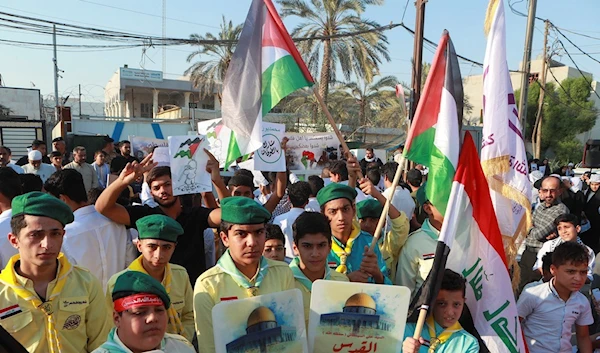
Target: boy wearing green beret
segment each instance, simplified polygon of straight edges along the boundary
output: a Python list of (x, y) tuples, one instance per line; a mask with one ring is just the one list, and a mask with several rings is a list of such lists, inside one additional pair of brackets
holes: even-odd
[(26, 348), (29, 353), (61, 353), (89, 352), (100, 346), (105, 340), (111, 326), (109, 312), (103, 297), (100, 281), (87, 270), (71, 264), (61, 252), (65, 225), (72, 222), (74, 218), (72, 211), (64, 202), (50, 195), (39, 192), (32, 192), (15, 197), (12, 201), (11, 233), (7, 235), (11, 245), (18, 250), (18, 254), (11, 257), (6, 266), (0, 274), (0, 325)]
[(212, 310), (215, 305), (222, 301), (240, 299), (288, 290), (294, 288), (294, 279), (291, 271), (285, 262), (269, 260), (262, 256), (266, 235), (265, 224), (271, 218), (271, 213), (252, 199), (244, 197), (229, 197), (221, 201), (222, 219), (220, 227), (220, 236), (223, 243), (228, 249), (218, 261), (216, 266), (203, 273), (196, 282), (194, 289), (194, 314), (200, 353), (215, 353), (215, 347), (213, 335)]
[(169, 311), (173, 304), (169, 295), (161, 283), (147, 274), (137, 271), (127, 271), (118, 276), (114, 283), (114, 287), (111, 293), (111, 306), (113, 310), (112, 318), (115, 326), (108, 335), (106, 342), (91, 353), (120, 353), (143, 352), (195, 353), (195, 351), (191, 344), (183, 337), (175, 334), (166, 333), (169, 319)]
[(328, 257), (329, 266), (339, 272), (347, 275), (351, 282), (392, 284), (386, 275), (388, 271), (378, 246), (373, 251), (369, 249), (373, 236), (361, 230), (360, 226), (356, 219), (356, 206), (354, 202), (357, 194), (354, 188), (337, 183), (331, 183), (318, 192), (317, 197), (322, 213), (328, 218), (333, 236), (332, 248)]
[(169, 262), (177, 244), (177, 238), (183, 233), (183, 229), (177, 221), (165, 215), (151, 215), (139, 219), (136, 224), (139, 234), (139, 239), (137, 243), (138, 251), (142, 254), (129, 265), (127, 269), (112, 276), (107, 285), (107, 301), (111, 306), (113, 288), (120, 275), (129, 271), (138, 271), (149, 275), (162, 284), (170, 298), (171, 304), (167, 311), (169, 320), (167, 332), (183, 336), (191, 342), (194, 335), (193, 292), (187, 271), (181, 266)]
[(328, 219), (320, 213), (316, 212), (303, 212), (295, 221), (292, 227), (293, 235), (293, 251), (298, 255), (289, 265), (293, 273), (295, 281), (295, 287), (301, 291), (303, 298), (303, 302), (306, 326), (308, 327), (312, 286), (313, 282), (320, 279), (336, 281), (343, 281), (348, 282), (348, 277), (345, 275), (332, 270), (328, 266), (328, 256), (331, 250), (332, 241), (331, 230)]

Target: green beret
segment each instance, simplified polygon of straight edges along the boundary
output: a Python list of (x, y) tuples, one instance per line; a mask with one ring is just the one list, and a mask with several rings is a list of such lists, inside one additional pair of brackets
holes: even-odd
[(177, 238), (184, 233), (182, 226), (174, 219), (165, 215), (155, 214), (141, 218), (136, 221), (136, 225), (139, 235), (139, 239), (158, 239), (173, 242), (177, 242)]
[(162, 284), (148, 274), (137, 271), (130, 270), (124, 272), (116, 279), (112, 293), (113, 298), (116, 293), (122, 292), (140, 294), (142, 293), (153, 294), (159, 297), (162, 301), (166, 309), (168, 309), (170, 305), (170, 298)]
[(31, 192), (17, 196), (13, 199), (11, 204), (12, 212), (12, 218), (22, 215), (28, 215), (48, 217), (58, 221), (64, 226), (74, 221), (74, 216), (72, 211), (69, 206), (59, 199), (48, 194), (40, 192)]
[(367, 217), (372, 218), (379, 218), (383, 210), (383, 207), (380, 202), (374, 199), (367, 199), (362, 201), (361, 201), (356, 204), (357, 215), (358, 219), (367, 218)]
[(271, 219), (271, 213), (262, 206), (252, 199), (245, 197), (233, 196), (225, 198), (221, 202), (221, 219), (223, 221), (235, 224), (258, 224), (265, 223)]
[(429, 199), (426, 193), (427, 182), (424, 182), (419, 188), (416, 193), (416, 199), (420, 206), (423, 206)]
[(328, 202), (337, 199), (341, 198), (345, 198), (349, 200), (353, 203), (357, 195), (356, 189), (340, 183), (331, 183), (320, 190), (317, 194), (317, 200), (320, 206), (324, 206)]

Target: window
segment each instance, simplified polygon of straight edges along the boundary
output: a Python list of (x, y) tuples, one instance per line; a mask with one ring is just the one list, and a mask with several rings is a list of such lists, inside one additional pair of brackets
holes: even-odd
[(147, 103), (141, 103), (141, 117), (146, 118), (151, 118), (152, 116), (152, 111), (151, 104)]

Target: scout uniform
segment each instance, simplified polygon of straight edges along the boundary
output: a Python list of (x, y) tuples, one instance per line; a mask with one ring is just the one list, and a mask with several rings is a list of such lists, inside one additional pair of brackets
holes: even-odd
[[(389, 270), (389, 279), (395, 278), (396, 270), (399, 254), (407, 239), (410, 227), (409, 221), (405, 214), (400, 211), (401, 215), (393, 220), (388, 216), (391, 225), (391, 229), (384, 237), (380, 237), (379, 242), (379, 247), (383, 257)], [(375, 218), (379, 218), (383, 210), (383, 206), (375, 199), (369, 199), (359, 202), (356, 206), (358, 220), (366, 217)]]
[[(114, 283), (114, 288), (111, 297), (114, 293), (117, 297), (120, 292), (135, 294), (115, 300), (113, 306), (115, 311), (120, 312), (136, 306), (146, 306), (150, 305), (163, 306), (169, 311), (171, 307), (171, 301), (165, 289), (160, 283), (150, 276), (139, 271), (128, 271), (117, 277)], [(187, 353), (195, 353), (193, 346), (182, 336), (174, 334), (165, 333), (158, 349), (152, 352)], [(129, 353), (133, 352), (119, 339), (117, 328), (112, 328), (109, 333), (105, 343), (91, 353)], [(138, 300), (127, 300), (136, 298)]]
[[(432, 226), (427, 218), (423, 223), (420, 229), (410, 234), (400, 253), (398, 261), (396, 274), (394, 283), (397, 285), (406, 286), (411, 290), (411, 298), (414, 297), (428, 275), (432, 267), (434, 259), (439, 235), (439, 231)], [(428, 200), (425, 190), (425, 184), (418, 189), (417, 195), (419, 204), (422, 205)]]
[[(479, 345), (477, 339), (466, 331), (462, 327), (457, 321), (455, 325), (448, 328), (444, 329), (433, 319), (433, 315), (429, 315), (423, 328), (421, 336), (426, 342), (419, 348), (419, 353), (427, 353), (431, 352), (440, 353), (453, 353), (457, 352), (466, 353), (479, 353)], [(405, 329), (404, 338), (413, 337), (416, 325), (415, 323), (407, 323)]]
[[(342, 244), (336, 237), (332, 237), (332, 249), (328, 257), (328, 263), (330, 267), (340, 273), (347, 274), (360, 269), (365, 246), (370, 246), (373, 240), (373, 236), (361, 230), (358, 221), (355, 220), (352, 225), (352, 231), (346, 244)], [(337, 183), (332, 183), (318, 191), (317, 198), (321, 207), (330, 201), (341, 198), (349, 199), (352, 204), (357, 194), (355, 190), (348, 186)], [(379, 247), (375, 247), (374, 252), (377, 257), (379, 268), (383, 275), (385, 284), (393, 284), (388, 277), (388, 269), (380, 251)], [(369, 282), (373, 282), (373, 278), (369, 278)]]
[[(262, 256), (255, 276), (249, 279), (237, 269), (228, 249), (220, 258), (215, 266), (204, 273), (197, 279), (194, 289), (194, 313), (200, 353), (211, 353), (215, 352), (212, 322), (212, 308), (221, 301), (240, 299), (288, 290), (294, 288), (294, 277), (288, 265), (284, 262), (269, 260)], [(266, 209), (251, 199), (243, 197), (228, 197), (221, 202), (222, 216), (222, 221), (234, 224), (264, 224), (272, 217)]]
[[(20, 261), (20, 254), (13, 255), (0, 275), (0, 324), (6, 330), (31, 353), (75, 353), (92, 351), (104, 342), (111, 326), (109, 311), (103, 298), (101, 285), (98, 279), (87, 270), (71, 264), (61, 252), (57, 259), (58, 264), (56, 278), (48, 284), (44, 302), (35, 291), (33, 281), (18, 274), (16, 268)], [(12, 218), (22, 215), (30, 215), (47, 217), (59, 221), (63, 226), (73, 221), (73, 213), (67, 205), (58, 199), (42, 192), (31, 192), (12, 199)]]
[[(305, 276), (300, 267), (300, 262), (298, 256), (292, 260), (289, 266), (294, 276), (295, 288), (299, 289), (302, 294), (306, 327), (308, 328), (310, 309), (310, 304), (313, 282)], [(348, 282), (349, 280), (347, 276), (332, 270), (327, 266), (325, 266), (325, 271), (324, 280), (339, 281), (343, 281)]]
[[(193, 293), (188, 274), (184, 267), (174, 264), (166, 264), (166, 266), (162, 284), (170, 297), (171, 305), (168, 310), (169, 318), (168, 333), (181, 335), (191, 342), (194, 335)], [(183, 229), (179, 223), (168, 216), (156, 214), (141, 218), (135, 223), (139, 233), (139, 239), (157, 239), (176, 243), (178, 237), (183, 233)], [(129, 271), (137, 271), (147, 273), (142, 264), (143, 254), (130, 264), (128, 268), (112, 276), (107, 285), (107, 290), (106, 299), (110, 306), (112, 306), (112, 293), (115, 282), (122, 273)]]

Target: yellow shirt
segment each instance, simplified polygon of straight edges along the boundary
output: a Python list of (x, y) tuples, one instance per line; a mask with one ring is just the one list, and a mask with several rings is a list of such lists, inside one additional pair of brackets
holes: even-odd
[[(197, 280), (194, 289), (194, 309), (195, 321), (200, 353), (215, 353), (215, 347), (212, 320), (212, 310), (214, 306), (224, 300), (244, 299), (250, 297), (249, 293), (232, 278), (232, 276), (224, 272), (219, 265), (217, 265), (203, 273)], [(266, 259), (268, 266), (267, 272), (262, 281), (256, 293), (257, 296), (267, 294), (279, 292), (295, 288), (293, 275), (287, 264), (283, 262)], [(257, 275), (248, 281), (254, 284)], [(230, 256), (226, 252), (223, 256)]]
[(409, 220), (405, 214), (402, 211), (400, 216), (394, 219), (391, 219), (391, 230), (386, 234), (382, 243), (380, 243), (380, 249), (383, 257), (390, 272), (389, 277), (392, 281), (395, 278), (397, 265), (400, 251), (406, 242), (407, 241), (410, 228)]
[[(171, 289), (169, 296), (172, 305), (178, 314), (185, 331), (183, 336), (191, 343), (194, 335), (193, 293), (193, 291), (190, 283), (188, 274), (184, 267), (170, 263), (171, 273)], [(117, 273), (110, 278), (107, 284), (106, 301), (111, 309), (113, 308), (112, 291), (117, 278), (123, 273), (130, 270), (126, 269)], [(172, 329), (170, 324), (167, 328), (168, 333), (177, 334)], [(163, 279), (162, 284), (165, 284)]]
[[(105, 302), (100, 282), (96, 277), (87, 270), (74, 265), (59, 296), (52, 300), (53, 308), (53, 317), (58, 334), (58, 338), (62, 348), (61, 353), (73, 353), (90, 352), (98, 347), (106, 341), (108, 334), (113, 325), (111, 316)], [(48, 344), (46, 334), (47, 317), (45, 313), (17, 295), (10, 286), (0, 285), (0, 311), (12, 307), (16, 308), (17, 314), (0, 319), (0, 324), (5, 329), (31, 353), (48, 353)], [(35, 293), (32, 281), (15, 273), (18, 283), (26, 288), (31, 292)], [(46, 296), (47, 298), (56, 284), (56, 279), (48, 284)], [(6, 268), (2, 271), (14, 271), (14, 268)]]

